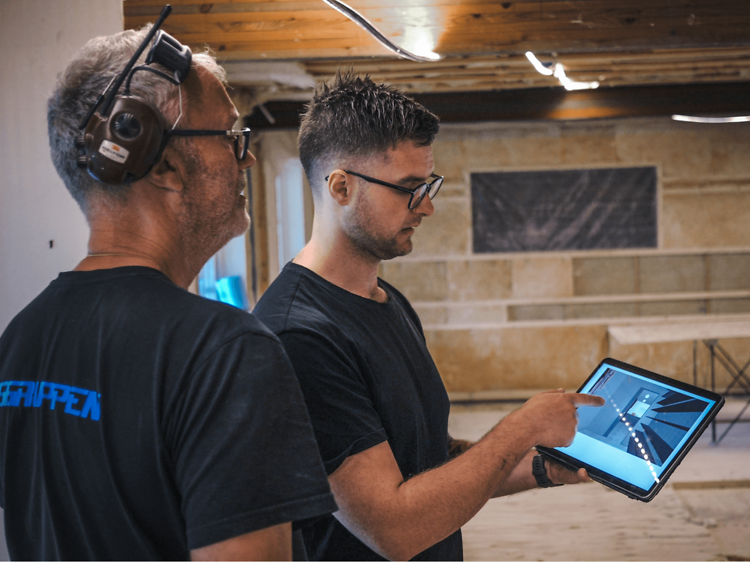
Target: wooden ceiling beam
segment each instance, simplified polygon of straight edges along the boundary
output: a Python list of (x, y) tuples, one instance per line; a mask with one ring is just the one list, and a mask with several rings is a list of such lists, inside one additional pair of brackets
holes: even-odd
[[(417, 64), (408, 61), (381, 59), (349, 59), (329, 61), (307, 61), (302, 64), (314, 79), (321, 82), (334, 75), (338, 68), (352, 67), (361, 74), (369, 74), (375, 81), (390, 83), (408, 92), (491, 90), (557, 86), (555, 78), (539, 75), (524, 56), (471, 57), (450, 58), (435, 62)], [(719, 49), (715, 51), (675, 50), (639, 54), (627, 53), (587, 53), (559, 56), (571, 78), (584, 81), (598, 80), (605, 86), (664, 84), (679, 84), (701, 82), (721, 82), (750, 80), (750, 48), (736, 49)]]
[[(443, 123), (462, 123), (496, 121), (541, 120), (570, 120), (636, 117), (668, 116), (676, 113), (691, 114), (750, 114), (750, 99), (747, 82), (721, 84), (700, 84), (673, 86), (637, 86), (568, 92), (561, 88), (540, 88), (519, 90), (414, 94), (413, 98), (438, 115)], [(246, 118), (246, 125), (257, 131), (299, 127), (299, 117), (304, 110), (304, 101), (271, 101), (264, 105), (276, 121), (272, 126), (259, 111)]]

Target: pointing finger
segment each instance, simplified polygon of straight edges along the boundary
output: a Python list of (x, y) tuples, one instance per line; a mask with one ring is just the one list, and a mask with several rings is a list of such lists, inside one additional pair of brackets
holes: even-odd
[(568, 395), (572, 397), (571, 398), (574, 404), (582, 406), (590, 406), (599, 407), (605, 405), (605, 400), (601, 397), (593, 395), (575, 393)]

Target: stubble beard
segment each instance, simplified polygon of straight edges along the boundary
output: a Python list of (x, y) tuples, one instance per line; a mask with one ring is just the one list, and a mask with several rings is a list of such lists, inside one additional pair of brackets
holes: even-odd
[(344, 225), (345, 231), (357, 252), (366, 257), (373, 256), (382, 261), (391, 259), (409, 254), (413, 247), (410, 238), (400, 245), (395, 236), (384, 236), (377, 234), (376, 226), (373, 220), (372, 206), (365, 192), (356, 201), (353, 214), (349, 218)]
[(186, 183), (182, 204), (181, 237), (188, 247), (199, 253), (206, 253), (209, 257), (224, 246), (230, 240), (246, 232), (250, 223), (246, 202), (238, 196), (247, 184), (244, 172), (240, 174), (231, 190), (231, 194), (225, 192), (212, 198), (205, 196), (210, 184), (228, 185), (231, 180), (224, 174), (209, 174), (198, 151), (191, 151), (187, 174), (191, 179)]

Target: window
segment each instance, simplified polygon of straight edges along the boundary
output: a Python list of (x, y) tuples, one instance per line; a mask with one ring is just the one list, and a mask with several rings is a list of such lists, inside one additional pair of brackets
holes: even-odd
[(245, 310), (249, 310), (249, 305), (247, 297), (247, 274), (245, 242), (245, 235), (233, 239), (208, 261), (200, 272), (198, 279), (199, 294), (203, 297), (227, 303)]

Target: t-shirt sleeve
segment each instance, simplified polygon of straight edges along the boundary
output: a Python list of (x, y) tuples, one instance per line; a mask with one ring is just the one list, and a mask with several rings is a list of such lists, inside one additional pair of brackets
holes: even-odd
[(284, 350), (275, 337), (246, 333), (225, 344), (195, 369), (166, 410), (167, 446), (174, 462), (175, 484), (181, 497), (189, 550), (195, 549), (274, 525), (322, 515), (336, 510), (317, 448), (302, 394)]
[(334, 342), (331, 338), (307, 331), (286, 331), (279, 335), (295, 370), (303, 392), (326, 472), (330, 475), (349, 457), (387, 440), (387, 435), (380, 417), (374, 407), (370, 389), (353, 353), (345, 348), (346, 342)]

